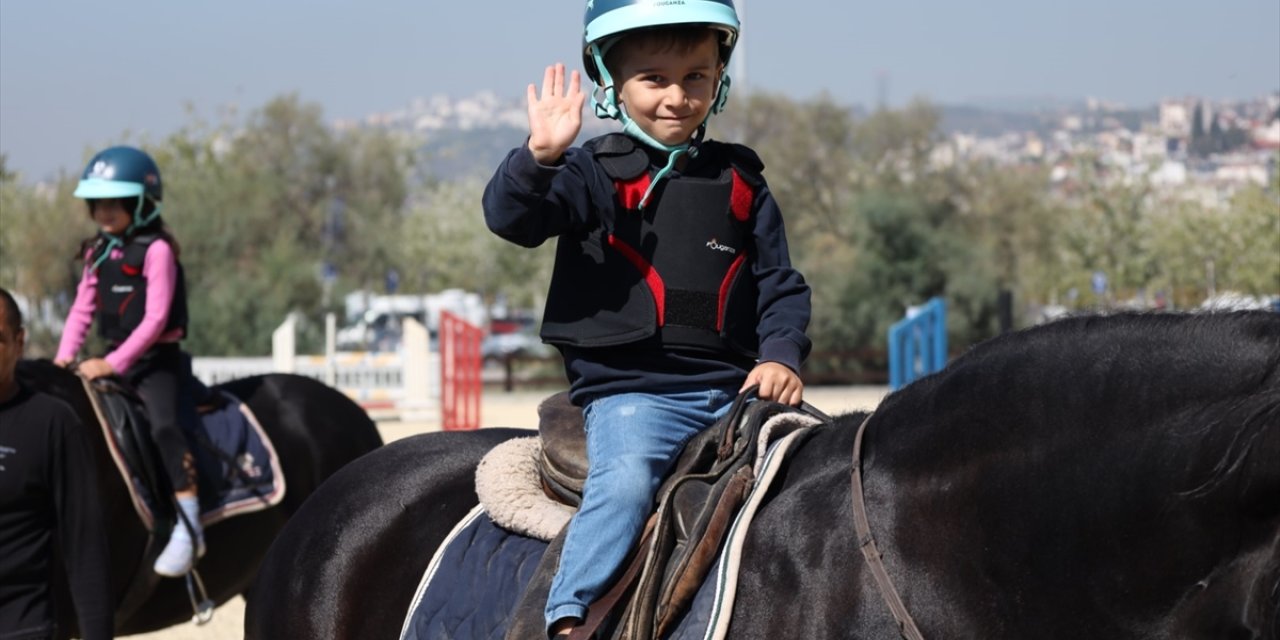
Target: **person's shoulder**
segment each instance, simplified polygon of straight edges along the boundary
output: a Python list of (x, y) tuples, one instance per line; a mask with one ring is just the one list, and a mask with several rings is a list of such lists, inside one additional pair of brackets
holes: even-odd
[(171, 241), (163, 235), (157, 235), (147, 239), (147, 257), (168, 255), (173, 256), (173, 246)]
[(138, 240), (139, 244), (145, 247), (145, 251), (141, 257), (145, 264), (171, 267), (177, 264), (177, 257), (171, 240), (162, 234), (156, 234)]
[(630, 136), (620, 132), (609, 132), (591, 138), (582, 143), (581, 149), (592, 155), (602, 154), (607, 155), (614, 155), (630, 153), (640, 148), (640, 143)]
[(765, 166), (759, 155), (750, 147), (740, 143), (712, 140), (708, 140), (702, 144), (702, 152), (711, 156), (726, 164), (730, 164), (741, 172), (745, 172), (755, 176), (761, 176)]
[(62, 439), (68, 430), (76, 428), (82, 423), (72, 406), (60, 398), (25, 385), (20, 385), (17, 398), (2, 406), (6, 421), (12, 419), (18, 424), (29, 427), (30, 433), (40, 433), (47, 437)]
[(29, 396), (26, 402), (29, 407), (40, 415), (46, 416), (60, 423), (77, 423), (79, 419), (73, 408), (66, 401), (43, 391), (28, 389)]
[(609, 133), (587, 140), (582, 147), (584, 156), (603, 170), (604, 174), (611, 178), (628, 180), (643, 174), (650, 166), (649, 155), (637, 140), (623, 133)]

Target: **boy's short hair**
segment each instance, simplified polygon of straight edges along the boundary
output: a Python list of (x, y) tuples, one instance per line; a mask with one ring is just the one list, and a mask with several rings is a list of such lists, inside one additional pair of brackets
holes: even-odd
[[(605, 65), (611, 75), (617, 77), (621, 62), (618, 52), (624, 49), (624, 43), (628, 48), (645, 47), (655, 51), (674, 51), (685, 53), (694, 50), (709, 38), (719, 39), (718, 31), (710, 26), (700, 25), (680, 25), (647, 29), (641, 29), (623, 34), (609, 48), (604, 57)], [(724, 62), (724, 52), (717, 48), (719, 62)]]

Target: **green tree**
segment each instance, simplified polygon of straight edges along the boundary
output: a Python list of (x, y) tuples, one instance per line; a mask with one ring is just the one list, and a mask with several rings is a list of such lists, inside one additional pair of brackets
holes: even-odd
[(1061, 241), (1065, 248), (1064, 258), (1069, 279), (1079, 290), (1087, 290), (1091, 273), (1101, 271), (1108, 277), (1110, 299), (1098, 298), (1093, 301), (1103, 306), (1145, 292), (1159, 271), (1158, 260), (1153, 242), (1153, 219), (1150, 210), (1153, 195), (1149, 184), (1142, 181), (1130, 185), (1102, 174), (1093, 159), (1085, 158), (1077, 163), (1081, 174), (1079, 195), (1071, 200), (1063, 215)]
[(990, 285), (1012, 292), (1016, 308), (1024, 313), (1015, 313), (1015, 326), (1022, 324), (1021, 319), (1033, 308), (1049, 302), (1058, 286), (1063, 267), (1056, 245), (1057, 226), (1063, 214), (1047, 197), (1049, 185), (1047, 168), (1037, 165), (999, 166), (991, 162), (975, 161), (966, 164), (961, 171), (963, 187), (956, 190), (962, 202), (962, 234), (967, 245), (977, 248), (988, 264), (991, 282), (980, 284), (980, 288)]
[(906, 309), (936, 295), (947, 295), (953, 310), (952, 334), (958, 345), (992, 334), (997, 286), (989, 258), (968, 234), (982, 229), (965, 221), (964, 194), (969, 187), (955, 168), (936, 161), (934, 155), (942, 138), (939, 113), (928, 102), (917, 101), (900, 110), (880, 110), (861, 120), (825, 96), (800, 104), (779, 96), (753, 94), (746, 105), (714, 125), (757, 150), (766, 163), (765, 176), (784, 213), (793, 260), (812, 287), (814, 308), (810, 331), (817, 353), (810, 369), (837, 369), (852, 365), (843, 354), (862, 353), (884, 348), (888, 327), (901, 318)]
[(60, 322), (73, 297), (83, 263), (77, 259), (77, 250), (82, 240), (91, 236), (95, 231), (83, 203), (71, 197), (75, 180), (65, 175), (55, 183), (32, 185), (22, 183), (18, 175), (10, 173), (0, 183), (0, 283), (28, 299), (40, 311), (28, 319), (28, 355), (32, 357), (52, 357), (57, 346), (57, 327), (44, 316), (45, 309)]
[(483, 184), (478, 178), (453, 182), (428, 184), (416, 195), (410, 208), (401, 239), (404, 284), (409, 290), (430, 291), (458, 288), (479, 292), (489, 298), (502, 294), (514, 305), (541, 309), (550, 277), (555, 241), (533, 250), (515, 246), (490, 232), (484, 222), (481, 201)]
[(324, 123), (320, 107), (303, 103), (295, 96), (284, 96), (249, 114), (244, 125), (195, 123), (152, 149), (167, 179), (165, 216), (182, 243), (190, 297), (192, 324), (188, 345), (195, 353), (226, 355), (269, 352), (271, 331), (292, 311), (314, 320), (302, 336), (305, 348), (318, 349), (321, 313), (334, 308), (334, 296), (326, 302), (320, 268), (327, 263), (341, 276), (334, 291), (381, 281), (388, 268), (397, 263), (396, 239), (399, 235), (407, 193), (406, 176), (410, 166), (410, 150), (384, 132), (357, 130), (337, 133)]
[(1189, 150), (1192, 154), (1201, 156), (1206, 155), (1209, 151), (1208, 140), (1204, 126), (1204, 112), (1202, 103), (1197, 103), (1193, 111), (1190, 136), (1188, 143)]
[(1232, 291), (1258, 296), (1280, 295), (1280, 203), (1275, 186), (1269, 189), (1254, 186), (1241, 191), (1224, 208), (1211, 208), (1184, 201), (1167, 203), (1167, 211), (1153, 227), (1154, 243), (1161, 257), (1157, 285), (1171, 291), (1175, 303), (1184, 307), (1196, 307), (1211, 290)]
[[(164, 219), (177, 237), (186, 274), (191, 319), (187, 347), (200, 356), (269, 353), (271, 332), (292, 311), (314, 321), (304, 324), (303, 349), (318, 349), (322, 313), (334, 306), (326, 305), (319, 267), (327, 262), (336, 266), (341, 277), (334, 291), (382, 280), (387, 268), (400, 262), (398, 242), (408, 193), (406, 176), (411, 166), (411, 148), (386, 133), (360, 130), (336, 132), (324, 123), (320, 109), (289, 95), (273, 100), (238, 123), (232, 114), (213, 124), (197, 119), (158, 143), (134, 142), (155, 157), (165, 179)], [(71, 196), (76, 179), (67, 176), (53, 185), (27, 185), (7, 178), (0, 185), (0, 253), (0, 276), (20, 293), (40, 302), (54, 301), (57, 313), (65, 313), (83, 264), (74, 259), (79, 240), (95, 233), (82, 202)]]

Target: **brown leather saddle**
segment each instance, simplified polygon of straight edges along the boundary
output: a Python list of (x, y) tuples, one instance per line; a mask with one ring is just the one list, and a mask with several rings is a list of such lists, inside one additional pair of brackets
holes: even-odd
[[(830, 423), (830, 417), (806, 403), (799, 409), (769, 401), (755, 401), (755, 388), (739, 395), (726, 417), (690, 440), (657, 493), (657, 507), (644, 536), (614, 587), (591, 607), (580, 637), (595, 633), (601, 638), (656, 638), (671, 630), (686, 610), (713, 564), (732, 521), (754, 483), (753, 467), (761, 428), (767, 420), (781, 413), (801, 411)], [(567, 392), (548, 397), (538, 408), (541, 448), (540, 475), (548, 496), (570, 505), (579, 506), (588, 466), (584, 422), (580, 409), (569, 402)], [(564, 538), (564, 531), (553, 541), (517, 610), (507, 634), (507, 639), (537, 637), (542, 634), (542, 610)]]

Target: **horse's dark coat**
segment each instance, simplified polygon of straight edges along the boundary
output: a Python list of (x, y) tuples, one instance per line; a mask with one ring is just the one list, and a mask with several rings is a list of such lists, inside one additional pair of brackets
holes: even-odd
[[(1280, 314), (1242, 313), (1200, 316), (1125, 316), (1078, 318), (1012, 334), (979, 346), (940, 372), (886, 398), (868, 425), (863, 456), (868, 514), (888, 571), (923, 634), (934, 638), (1280, 638), (1280, 331)], [(395, 638), (408, 599), (434, 546), (475, 501), (470, 473), (483, 451), (512, 431), (422, 436), (366, 457), (317, 493), (325, 507), (307, 505), (281, 537), (264, 565), (263, 588), (250, 601), (247, 629), (251, 638)], [(815, 433), (797, 453), (747, 539), (730, 638), (897, 638), (899, 633), (865, 566), (852, 532), (850, 458), (860, 415), (847, 415)], [(340, 512), (373, 513), (343, 527)], [(388, 555), (413, 566), (400, 571)]]
[[(277, 449), (287, 484), (285, 499), (275, 508), (230, 518), (206, 530), (208, 553), (197, 565), (211, 598), (220, 604), (248, 589), (268, 546), (282, 526), (321, 482), (345, 464), (383, 444), (374, 424), (362, 409), (339, 392), (312, 379), (299, 376), (275, 374), (238, 380), (218, 386), (248, 404)], [(148, 534), (130, 504), (126, 489), (111, 461), (100, 431), (91, 427), (110, 546), (112, 582), (117, 598), (117, 634), (133, 634), (159, 629), (190, 620), (193, 613), (182, 580), (162, 580), (150, 572), (150, 561), (143, 561), (148, 551)], [(22, 361), (17, 374), (26, 384), (67, 401), (87, 425), (96, 424), (94, 413), (78, 377), (45, 361)], [(152, 584), (155, 588), (145, 600), (127, 599), (125, 593), (138, 570), (143, 572), (143, 595)], [(75, 629), (75, 621), (70, 608), (63, 608), (60, 629)], [(64, 598), (68, 597), (65, 584), (60, 586)]]
[[(501, 441), (531, 432), (512, 429), (487, 429), (474, 432), (449, 432), (417, 436), (392, 443), (342, 469), (327, 482), (315, 500), (308, 501), (282, 531), (279, 544), (273, 544), (247, 603), (245, 638), (271, 639), (306, 638), (397, 638), (414, 591), (436, 547), (478, 501), (474, 489), (474, 470), (483, 454)], [(386, 589), (390, 585), (409, 585), (407, 589)]]

